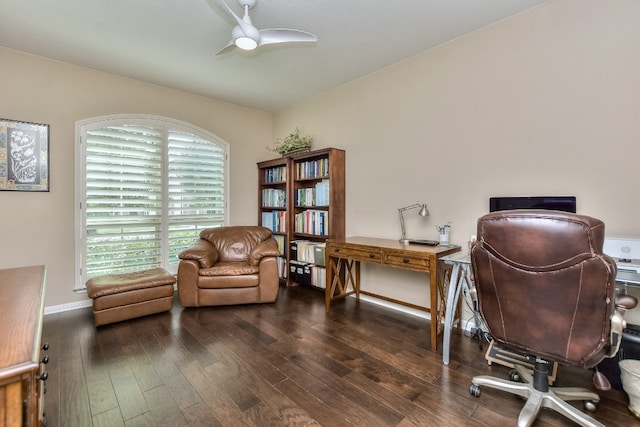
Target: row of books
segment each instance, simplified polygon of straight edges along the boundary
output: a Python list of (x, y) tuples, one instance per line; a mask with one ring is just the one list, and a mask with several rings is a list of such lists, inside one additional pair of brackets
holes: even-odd
[(309, 263), (321, 266), (325, 266), (325, 253), (326, 243), (322, 242), (316, 242), (305, 240), (295, 240), (291, 242), (290, 257), (293, 260)]
[(262, 207), (286, 207), (286, 191), (279, 189), (262, 189)]
[(286, 235), (274, 234), (272, 237), (275, 239), (278, 245), (278, 248), (282, 256), (285, 256), (286, 244)]
[(327, 211), (308, 209), (295, 215), (294, 222), (294, 228), (295, 232), (299, 233), (312, 234), (321, 236), (325, 236), (329, 234), (329, 229), (328, 213)]
[(262, 212), (262, 226), (267, 228), (274, 232), (287, 233), (287, 221), (286, 219), (287, 215), (286, 211), (273, 211), (269, 212)]
[(313, 286), (321, 288), (326, 288), (326, 268), (312, 264), (299, 261), (295, 261), (291, 260), (290, 265), (289, 272), (291, 280), (299, 284)]
[(282, 182), (287, 180), (286, 172), (287, 170), (286, 166), (279, 166), (265, 169), (265, 182), (267, 183)]
[(284, 279), (286, 279), (288, 275), (288, 270), (287, 265), (286, 258), (282, 257), (278, 257), (277, 259), (278, 271), (279, 278)]
[(296, 206), (329, 206), (329, 192), (330, 184), (329, 180), (324, 180), (315, 184), (316, 187), (295, 189), (294, 200)]
[(327, 157), (322, 159), (314, 160), (297, 163), (295, 164), (296, 170), (296, 175), (297, 179), (309, 179), (314, 178), (329, 177), (329, 161)]

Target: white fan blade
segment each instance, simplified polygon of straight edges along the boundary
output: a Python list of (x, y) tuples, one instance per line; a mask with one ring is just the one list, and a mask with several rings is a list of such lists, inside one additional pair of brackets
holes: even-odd
[(259, 46), (270, 44), (294, 42), (317, 42), (317, 37), (310, 33), (304, 31), (292, 29), (264, 29), (260, 31), (260, 41)]
[(237, 47), (236, 46), (234, 40), (231, 40), (228, 44), (216, 53), (215, 52), (216, 57), (218, 55), (224, 54), (232, 50)]

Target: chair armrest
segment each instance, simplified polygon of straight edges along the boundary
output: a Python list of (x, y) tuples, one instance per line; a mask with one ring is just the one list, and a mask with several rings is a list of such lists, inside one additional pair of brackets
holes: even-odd
[(260, 243), (252, 249), (249, 255), (249, 261), (250, 265), (257, 266), (260, 262), (263, 257), (274, 257), (281, 256), (276, 240), (272, 238), (268, 238)]
[(611, 348), (606, 357), (610, 358), (616, 355), (619, 349), (622, 339), (623, 331), (626, 326), (626, 322), (624, 319), (624, 315), (625, 311), (636, 307), (638, 302), (636, 297), (626, 294), (622, 294), (615, 297), (615, 311), (611, 318), (611, 325), (610, 340)]
[(219, 261), (219, 252), (210, 242), (204, 239), (201, 239), (192, 246), (181, 252), (178, 256), (181, 259), (198, 261), (201, 268), (209, 268)]
[(631, 295), (627, 294), (619, 294), (621, 295), (616, 295), (615, 300), (615, 305), (617, 309), (625, 310), (629, 310), (635, 308), (638, 302), (637, 298)]

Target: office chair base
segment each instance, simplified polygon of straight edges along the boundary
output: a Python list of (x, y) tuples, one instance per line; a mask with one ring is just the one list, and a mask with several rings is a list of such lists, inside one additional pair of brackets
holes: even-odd
[(472, 385), (469, 390), (471, 394), (477, 397), (480, 395), (480, 386), (485, 386), (503, 391), (523, 397), (527, 400), (518, 417), (518, 427), (530, 427), (535, 420), (540, 409), (545, 408), (552, 409), (579, 424), (586, 427), (605, 427), (601, 423), (567, 403), (568, 400), (583, 400), (595, 405), (599, 400), (599, 396), (587, 389), (574, 387), (549, 387), (547, 392), (542, 392), (535, 389), (533, 383), (533, 376), (523, 367), (519, 365), (514, 366), (522, 382), (517, 382), (489, 376), (477, 376), (472, 379)]

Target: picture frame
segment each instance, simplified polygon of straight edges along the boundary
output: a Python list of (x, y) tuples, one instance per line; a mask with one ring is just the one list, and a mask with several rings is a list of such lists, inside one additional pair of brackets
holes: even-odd
[(49, 192), (49, 125), (0, 118), (0, 191), (16, 191)]

